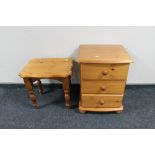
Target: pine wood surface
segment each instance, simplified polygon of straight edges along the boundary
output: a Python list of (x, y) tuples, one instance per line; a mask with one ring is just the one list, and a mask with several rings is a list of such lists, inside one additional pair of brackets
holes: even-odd
[(70, 87), (71, 83), (72, 65), (72, 59), (62, 58), (43, 58), (41, 59), (34, 59), (30, 61), (29, 62), (24, 68), (19, 75), (23, 78), (25, 85), (29, 93), (29, 96), (32, 102), (33, 107), (38, 109), (39, 108), (33, 88), (33, 83), (37, 80), (38, 88), (40, 95), (43, 95), (43, 89), (42, 84), (40, 79), (52, 79), (59, 80), (63, 85), (64, 95), (66, 107), (68, 110), (70, 106)]
[(82, 93), (85, 93), (83, 94), (87, 93), (90, 94), (88, 93), (93, 94), (91, 93), (98, 94), (123, 94), (124, 92), (126, 81), (104, 81), (102, 80), (93, 82), (95, 81), (92, 80), (82, 80), (81, 83), (82, 83), (81, 88)]
[(131, 63), (132, 61), (132, 60), (126, 50), (122, 45), (81, 45), (79, 51), (78, 62), (85, 63)]
[(104, 107), (109, 108), (113, 108), (117, 107), (117, 108), (121, 106), (122, 104), (122, 99), (123, 95), (98, 95), (94, 94), (96, 95), (92, 94), (82, 94), (81, 98), (82, 104), (83, 107), (94, 108), (100, 108)]
[(122, 102), (124, 94), (127, 77), (128, 73), (129, 65), (132, 61), (126, 50), (123, 46), (119, 45), (81, 45), (79, 51), (78, 61), (80, 64), (80, 78), (81, 84), (80, 82), (81, 88), (79, 106), (79, 111), (80, 113), (84, 113), (87, 111), (101, 112), (116, 111), (117, 113), (121, 113), (123, 109), (123, 104)]
[(79, 102), (79, 112), (82, 113), (86, 113), (87, 111), (96, 112), (112, 112), (116, 111), (117, 113), (121, 113), (123, 110), (123, 105), (122, 105), (119, 107), (115, 107), (111, 108), (107, 107), (102, 107), (98, 108), (94, 107), (90, 108), (92, 107), (83, 107), (81, 104), (81, 99)]
[(23, 78), (47, 78), (62, 77), (66, 77), (71, 75), (72, 73), (72, 59), (68, 58), (44, 58), (40, 59), (34, 59), (30, 61), (29, 62), (20, 73), (19, 76)]
[(85, 63), (81, 65), (81, 69), (82, 79), (87, 79), (102, 80), (100, 79), (105, 80), (126, 80), (129, 66), (129, 64), (95, 64), (97, 63), (93, 64), (85, 64)]

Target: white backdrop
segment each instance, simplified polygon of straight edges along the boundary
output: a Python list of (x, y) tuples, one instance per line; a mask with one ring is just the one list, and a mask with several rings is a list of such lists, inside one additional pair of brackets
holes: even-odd
[[(18, 74), (29, 59), (40, 57), (72, 57), (76, 60), (78, 49), (80, 44), (122, 44), (127, 48), (129, 53), (133, 59), (134, 63), (130, 66), (129, 75), (127, 83), (130, 84), (155, 84), (155, 27), (114, 27), (76, 27), (40, 27), (0, 27), (0, 83), (23, 83)], [(73, 79), (72, 78), (73, 83), (78, 83), (78, 67), (76, 66), (74, 70)], [(47, 80), (43, 82), (48, 82)]]

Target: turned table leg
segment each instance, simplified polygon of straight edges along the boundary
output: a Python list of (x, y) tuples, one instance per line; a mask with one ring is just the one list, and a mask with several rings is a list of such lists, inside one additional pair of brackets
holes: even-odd
[(35, 95), (33, 89), (33, 84), (31, 80), (32, 79), (26, 78), (24, 78), (25, 87), (26, 87), (29, 93), (30, 98), (32, 102), (32, 104), (34, 108), (38, 108), (38, 104), (37, 104)]
[(40, 95), (43, 95), (43, 89), (42, 84), (40, 79), (38, 79), (37, 82)]
[(66, 107), (68, 110), (70, 107), (70, 91), (71, 77), (69, 76), (65, 78), (64, 77), (63, 82), (64, 96), (65, 97)]

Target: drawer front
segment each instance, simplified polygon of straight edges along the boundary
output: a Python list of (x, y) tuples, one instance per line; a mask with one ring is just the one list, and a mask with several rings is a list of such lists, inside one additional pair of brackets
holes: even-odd
[(81, 78), (87, 80), (85, 79), (100, 80), (126, 80), (129, 66), (129, 64), (81, 64)]
[(123, 97), (122, 95), (90, 95), (82, 94), (81, 98), (82, 100), (82, 105), (83, 107), (92, 108), (109, 108), (120, 107), (122, 105), (122, 101)]
[(127, 82), (123, 81), (105, 81), (99, 80), (101, 81), (84, 80), (83, 82), (82, 80), (81, 87), (81, 92), (83, 93), (87, 93), (102, 94), (122, 94), (124, 93), (125, 83)]

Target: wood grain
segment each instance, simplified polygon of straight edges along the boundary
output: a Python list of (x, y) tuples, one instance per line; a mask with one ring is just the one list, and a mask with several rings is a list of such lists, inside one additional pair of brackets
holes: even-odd
[(38, 85), (39, 92), (42, 96), (43, 92), (41, 81), (40, 79), (53, 79), (58, 80), (63, 83), (64, 93), (65, 100), (67, 110), (70, 106), (70, 88), (71, 80), (70, 82), (72, 71), (72, 59), (64, 58), (44, 58), (40, 59), (34, 59), (30, 61), (29, 62), (20, 73), (19, 76), (23, 78), (24, 80), (25, 85), (29, 93), (32, 103), (33, 106), (38, 108), (38, 104), (37, 104), (35, 95), (33, 89), (33, 82), (37, 81)]
[(29, 96), (32, 102), (32, 106), (37, 109), (38, 109), (39, 106), (38, 105), (36, 100), (36, 96), (35, 96), (33, 88), (33, 84), (32, 80), (28, 78), (24, 78), (23, 81), (24, 79), (25, 86), (27, 89), (29, 93)]
[(64, 96), (66, 105), (66, 109), (69, 109), (70, 105), (70, 91), (71, 81), (71, 77), (69, 76), (63, 79), (63, 84)]
[(106, 108), (105, 107), (101, 108), (92, 107), (94, 108), (83, 107), (81, 104), (81, 101), (79, 101), (79, 112), (83, 114), (87, 112), (87, 111), (94, 112), (114, 112), (115, 111), (119, 113), (123, 111), (123, 105), (121, 105), (120, 107), (108, 108), (110, 107)]
[(20, 73), (19, 76), (23, 78), (45, 78), (60, 77), (66, 77), (71, 75), (72, 73), (72, 69), (71, 71), (72, 65), (72, 59), (64, 58), (44, 58), (42, 59), (34, 59), (30, 61), (29, 62)]
[(100, 108), (104, 107), (109, 108), (120, 107), (122, 105), (122, 101), (123, 95), (102, 95), (86, 94), (82, 94), (81, 101), (82, 101), (82, 105), (83, 107), (94, 108)]
[(131, 63), (132, 61), (132, 60), (127, 52), (127, 50), (121, 45), (80, 45), (78, 60), (78, 62), (83, 63), (111, 63)]
[(88, 111), (102, 112), (115, 111), (118, 113), (122, 112), (123, 108), (123, 104), (122, 102), (124, 94), (127, 77), (129, 66), (129, 65), (132, 61), (125, 48), (121, 45), (81, 45), (79, 51), (78, 61), (80, 64), (80, 74), (81, 88), (79, 107), (79, 111), (80, 113), (84, 113)]
[(82, 64), (81, 67), (82, 80), (83, 79), (87, 80), (85, 79), (101, 80), (126, 80), (129, 66), (129, 64)]
[(99, 81), (95, 81), (95, 85), (93, 80), (82, 80), (81, 83), (82, 83), (81, 88), (81, 92), (85, 94), (89, 93), (92, 94), (92, 93), (97, 94), (123, 94), (124, 92), (126, 81), (105, 81), (101, 80)]

